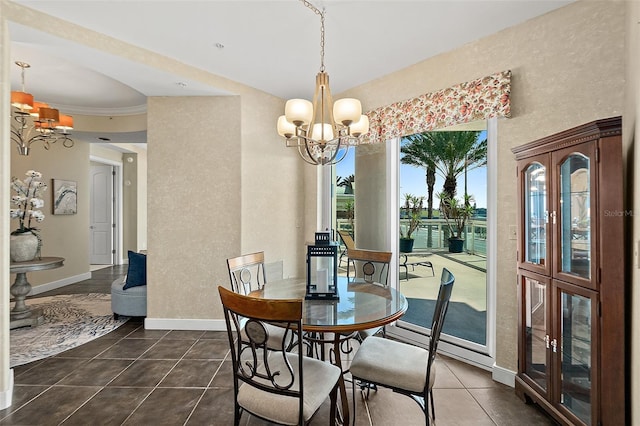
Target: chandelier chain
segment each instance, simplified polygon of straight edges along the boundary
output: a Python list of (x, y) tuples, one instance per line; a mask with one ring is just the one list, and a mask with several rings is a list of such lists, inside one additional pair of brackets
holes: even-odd
[(320, 42), (321, 54), (321, 64), (320, 71), (323, 72), (325, 71), (324, 59), (325, 45), (325, 9), (320, 10), (307, 0), (300, 0), (306, 7), (310, 9), (316, 14), (320, 16), (321, 24), (321, 38)]
[(15, 64), (19, 66), (21, 69), (21, 79), (22, 91), (26, 93), (25, 84), (25, 70), (26, 68), (30, 68), (30, 64), (20, 61), (16, 61)]
[(306, 162), (310, 164), (323, 166), (337, 163), (346, 157), (350, 147), (358, 145), (361, 141), (361, 136), (369, 132), (369, 118), (361, 113), (361, 101), (351, 98), (338, 99), (334, 104), (329, 86), (329, 77), (325, 70), (324, 56), (325, 52), (325, 8), (320, 9), (312, 4), (309, 0), (298, 0), (307, 8), (319, 16), (321, 25), (320, 40), (321, 65), (320, 71), (316, 76), (316, 84), (312, 102), (304, 99), (289, 99), (285, 105), (285, 114), (279, 117), (277, 123), (278, 134), (286, 139), (286, 146), (296, 148), (301, 158)]

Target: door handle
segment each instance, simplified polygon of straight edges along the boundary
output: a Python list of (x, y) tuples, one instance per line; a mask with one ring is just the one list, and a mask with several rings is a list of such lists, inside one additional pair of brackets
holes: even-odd
[(554, 339), (551, 341), (551, 345), (553, 348), (553, 352), (556, 353), (557, 353), (557, 341), (558, 340)]

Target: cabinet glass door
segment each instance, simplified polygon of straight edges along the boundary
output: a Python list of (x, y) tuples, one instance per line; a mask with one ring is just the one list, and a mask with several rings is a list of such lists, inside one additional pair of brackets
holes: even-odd
[(559, 218), (560, 259), (559, 272), (567, 273), (587, 280), (591, 280), (591, 263), (592, 259), (591, 246), (591, 184), (590, 180), (591, 170), (590, 158), (582, 153), (572, 153), (566, 157), (559, 166), (559, 201), (558, 212)]
[(560, 369), (559, 404), (587, 425), (591, 424), (593, 408), (595, 404), (593, 397), (594, 382), (593, 347), (594, 330), (591, 325), (597, 296), (582, 295), (560, 289), (559, 293), (560, 311), (561, 316), (559, 349)]
[(548, 374), (548, 349), (550, 344), (548, 331), (547, 294), (548, 287), (546, 283), (523, 275), (524, 295), (524, 316), (523, 320), (525, 326), (523, 331), (525, 363), (524, 370), (525, 375), (546, 393), (548, 388), (547, 378)]
[(546, 245), (548, 216), (547, 197), (547, 170), (543, 165), (538, 162), (533, 162), (524, 170), (524, 186), (523, 190), (524, 196), (524, 231), (523, 233), (525, 262), (543, 266), (547, 264), (546, 253), (547, 248)]

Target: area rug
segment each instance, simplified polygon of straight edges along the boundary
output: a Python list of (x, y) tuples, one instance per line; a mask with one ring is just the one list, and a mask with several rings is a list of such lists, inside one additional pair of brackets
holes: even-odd
[(20, 365), (55, 355), (102, 336), (116, 329), (127, 321), (128, 317), (121, 317), (117, 320), (113, 319), (110, 302), (111, 296), (107, 294), (90, 293), (82, 294), (60, 295), (28, 299), (26, 304), (33, 309), (40, 309), (44, 318), (44, 323), (36, 327), (26, 327), (10, 330), (10, 367)]

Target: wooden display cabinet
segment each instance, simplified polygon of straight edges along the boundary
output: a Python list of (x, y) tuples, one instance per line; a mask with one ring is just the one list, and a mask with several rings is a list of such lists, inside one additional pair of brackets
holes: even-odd
[(628, 401), (628, 352), (625, 333), (628, 323), (624, 300), (628, 292), (625, 282), (624, 226), (621, 127), (621, 117), (595, 121), (527, 144), (513, 149), (517, 162), (519, 208), (517, 264), (519, 309), (518, 326), (518, 374), (516, 378), (516, 392), (523, 400), (536, 402), (563, 425), (626, 425), (630, 420)]

